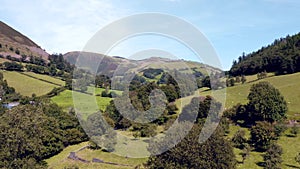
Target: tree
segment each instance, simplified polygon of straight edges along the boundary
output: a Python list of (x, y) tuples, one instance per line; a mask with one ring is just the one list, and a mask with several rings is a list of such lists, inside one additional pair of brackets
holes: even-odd
[(211, 77), (207, 76), (202, 80), (202, 87), (206, 87), (211, 88), (211, 83), (210, 78)]
[(245, 137), (245, 131), (243, 130), (238, 130), (235, 134), (233, 138), (232, 137), (232, 141), (234, 145), (234, 147), (241, 149), (243, 149), (245, 147), (247, 140)]
[(18, 63), (13, 61), (14, 62), (6, 62), (2, 63), (4, 64), (4, 69), (12, 71), (22, 71), (23, 67), (24, 66)]
[(240, 83), (241, 81), (241, 77), (240, 76), (236, 76), (235, 81), (236, 83)]
[(267, 169), (279, 169), (281, 168), (280, 165), (282, 163), (282, 159), (281, 156), (283, 152), (281, 147), (280, 146), (276, 144), (272, 144), (263, 157), (264, 159), (264, 168)]
[[(223, 132), (220, 127), (207, 141), (201, 144), (199, 142), (199, 136), (201, 129), (201, 125), (196, 123), (187, 136), (178, 144), (174, 147), (163, 153), (156, 156), (151, 156), (147, 162), (146, 166), (151, 169), (160, 169), (164, 168), (169, 169), (173, 168), (194, 169), (213, 169), (217, 168), (226, 169), (234, 169), (236, 162), (235, 157), (232, 146), (227, 140), (223, 138)], [(168, 142), (167, 140), (171, 141), (173, 140), (170, 135), (164, 142)], [(154, 146), (161, 142), (156, 143), (155, 141)], [(180, 134), (179, 132), (175, 134)]]
[(264, 151), (268, 149), (272, 142), (272, 141), (276, 139), (275, 129), (274, 129), (273, 125), (267, 122), (257, 122), (256, 126), (254, 126), (251, 128), (250, 135), (251, 135), (250, 140), (251, 142), (257, 150), (262, 151)]
[(235, 81), (232, 77), (229, 81), (230, 86), (234, 86), (235, 85)]
[(57, 72), (55, 65), (51, 64), (49, 68), (49, 72), (51, 76), (55, 76)]
[(170, 85), (164, 85), (159, 88), (165, 93), (165, 94), (168, 100), (168, 102), (173, 102), (179, 97), (177, 92), (176, 91), (175, 85), (174, 87), (172, 84), (168, 84)]
[(242, 75), (241, 80), (242, 84), (244, 84), (247, 80), (245, 76), (246, 75)]
[(299, 129), (297, 125), (295, 124), (294, 124), (290, 131), (292, 135), (294, 135), (296, 138), (298, 133), (299, 133)]
[(251, 120), (256, 121), (261, 121), (265, 120), (269, 122), (279, 121), (285, 118), (286, 116), (287, 108), (287, 104), (284, 98), (281, 94), (278, 89), (274, 88), (270, 83), (266, 82), (259, 82), (259, 83), (252, 85), (248, 98), (249, 102), (247, 106), (247, 110), (250, 114), (251, 118)]
[(0, 150), (1, 148), (0, 157), (0, 168), (45, 168), (45, 163), (42, 162), (42, 160), (53, 155), (57, 153), (63, 149), (62, 137), (60, 134), (61, 130), (58, 123), (54, 118), (48, 117), (44, 114), (43, 110), (39, 107), (34, 107), (30, 105), (25, 105), (14, 108), (10, 111), (2, 115), (0, 119), (1, 120), (0, 125), (1, 134), (0, 139)]

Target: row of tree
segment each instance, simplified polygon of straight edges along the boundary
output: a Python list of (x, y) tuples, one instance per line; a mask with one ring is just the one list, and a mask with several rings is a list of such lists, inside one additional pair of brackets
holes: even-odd
[(251, 75), (259, 73), (265, 71), (270, 72), (274, 72), (277, 74), (287, 74), (296, 72), (300, 72), (300, 33), (292, 36), (287, 35), (287, 37), (276, 40), (272, 44), (267, 46), (268, 47), (263, 47), (259, 50), (255, 52), (251, 53), (247, 55), (244, 52), (243, 55), (238, 58), (238, 61), (234, 61), (232, 66), (229, 72), (229, 74), (233, 76), (243, 75)]

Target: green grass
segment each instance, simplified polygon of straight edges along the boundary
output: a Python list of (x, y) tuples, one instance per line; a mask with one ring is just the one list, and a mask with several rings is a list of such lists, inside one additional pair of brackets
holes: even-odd
[[(300, 87), (299, 89), (300, 83), (300, 73), (297, 73), (293, 74), (279, 76), (275, 76), (269, 77), (265, 79), (255, 81), (251, 81), (255, 79), (255, 75), (251, 76), (247, 76), (247, 79), (248, 83), (243, 84), (239, 84), (235, 86), (226, 88), (226, 103), (224, 107), (229, 108), (237, 104), (237, 103), (241, 103), (243, 104), (247, 103), (247, 97), (249, 93), (250, 89), (252, 85), (261, 81), (267, 81), (269, 82), (276, 88), (281, 92), (288, 104), (288, 114), (287, 114), (289, 119), (300, 119)], [(203, 91), (205, 92), (200, 92), (200, 95), (208, 95), (212, 92), (210, 91)], [(216, 91), (216, 95), (219, 92), (223, 92), (221, 91)]]
[(49, 167), (51, 167), (57, 165), (63, 161), (67, 158), (70, 152), (74, 152), (87, 145), (88, 145), (88, 142), (84, 142), (82, 143), (66, 147), (63, 151), (56, 155), (50, 158), (45, 160), (47, 162)]
[(56, 169), (61, 169), (67, 166), (77, 165), (79, 168), (92, 169), (98, 168), (109, 169), (118, 169), (120, 168), (125, 169), (134, 168), (134, 167), (147, 161), (147, 158), (128, 158), (111, 153), (100, 151), (102, 150), (95, 150), (85, 149), (81, 151), (76, 153), (79, 157), (90, 161), (94, 158), (97, 158), (102, 160), (106, 162), (112, 162), (125, 165), (130, 165), (128, 166), (117, 166), (108, 164), (90, 163), (86, 164), (81, 162), (75, 161), (72, 160), (67, 158), (70, 153), (71, 152), (75, 152), (81, 148), (89, 144), (87, 143), (89, 142), (84, 142), (79, 144), (67, 147), (60, 153), (46, 160), (47, 164), (48, 164), (49, 168)]
[[(292, 166), (296, 166), (299, 168), (300, 168), (300, 164), (297, 164), (295, 161), (295, 157), (300, 151), (300, 136), (299, 133), (297, 137), (289, 137), (286, 135), (282, 136), (278, 141), (278, 144), (282, 146), (283, 150), (283, 151), (282, 160), (283, 158), (282, 168), (292, 168)], [(289, 129), (286, 133), (287, 134), (289, 133)]]
[[(290, 137), (286, 136), (289, 134), (289, 128), (280, 138), (277, 142), (282, 148), (283, 150), (282, 159), (283, 161), (281, 167), (282, 169), (295, 168), (299, 167), (300, 169), (300, 165), (295, 162), (295, 157), (300, 151), (299, 146), (300, 148), (300, 136), (296, 137)], [(240, 169), (244, 169), (248, 168), (255, 169), (260, 169), (264, 168), (256, 164), (263, 162), (263, 158), (262, 156), (264, 153), (252, 151), (249, 157), (245, 160), (244, 164), (241, 163), (237, 164), (237, 168)], [(246, 138), (249, 139), (250, 137), (250, 131), (246, 128), (242, 128), (238, 126), (231, 125), (230, 128), (230, 132), (227, 136), (228, 139), (231, 139), (236, 132), (240, 129), (242, 129), (246, 131)], [(239, 154), (243, 151), (234, 147), (234, 152), (236, 156), (236, 158), (238, 162), (242, 162), (242, 156)]]
[[(74, 103), (76, 104), (75, 108), (76, 108), (82, 113), (84, 120), (89, 115), (96, 112), (100, 110), (104, 111), (109, 103), (112, 99), (112, 98), (96, 96), (94, 95), (98, 94), (102, 94), (100, 93), (106, 89), (89, 87), (87, 93), (89, 93), (90, 94), (82, 93), (74, 91), (66, 90), (56, 96), (51, 98), (52, 101), (56, 103), (60, 106), (65, 110), (67, 110), (72, 107), (74, 107)], [(119, 91), (115, 91), (118, 95), (122, 93)], [(73, 100), (73, 98), (74, 97), (77, 99)], [(95, 94), (93, 91), (95, 88)]]
[(34, 93), (38, 96), (40, 96), (46, 94), (51, 91), (54, 87), (60, 87), (57, 85), (51, 84), (40, 80), (29, 77), (18, 72), (10, 71), (3, 71), (4, 79), (7, 80), (9, 86), (13, 87), (17, 90), (16, 91), (25, 96), (30, 96)]
[(63, 80), (53, 77), (46, 75), (38, 74), (31, 72), (23, 72), (23, 74), (31, 76), (38, 79), (42, 79), (42, 80), (57, 84), (57, 85), (64, 86), (65, 84), (65, 82)]

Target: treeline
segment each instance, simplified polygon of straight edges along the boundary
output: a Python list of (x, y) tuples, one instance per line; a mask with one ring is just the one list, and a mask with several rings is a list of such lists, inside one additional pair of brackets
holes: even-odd
[(233, 64), (229, 72), (229, 74), (233, 76), (246, 75), (251, 75), (266, 71), (269, 72), (274, 72), (278, 75), (283, 74), (288, 74), (298, 72), (300, 71), (300, 33), (292, 36), (287, 35), (287, 37), (275, 40), (272, 44), (267, 46), (268, 47), (263, 47), (259, 50), (255, 52), (246, 55), (245, 53), (236, 60), (234, 60)]
[[(27, 72), (28, 71), (40, 74), (44, 74), (52, 76), (58, 76), (63, 77), (67, 76), (72, 73), (75, 67), (69, 63), (64, 59), (62, 54), (53, 54), (48, 57), (49, 61), (47, 61), (40, 57), (22, 55), (22, 57), (20, 58), (10, 57), (12, 56), (8, 55), (5, 58), (12, 61), (10, 62), (5, 62), (0, 65), (2, 69), (8, 70), (11, 71), (24, 71), (26, 67)], [(20, 63), (26, 63), (26, 66), (24, 66)], [(4, 58), (4, 56), (0, 55), (1, 58)]]

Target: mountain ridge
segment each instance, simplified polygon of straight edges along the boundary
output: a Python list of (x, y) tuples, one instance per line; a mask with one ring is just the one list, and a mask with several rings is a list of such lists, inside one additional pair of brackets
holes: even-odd
[(23, 34), (11, 27), (7, 24), (1, 21), (0, 22), (0, 45), (1, 43), (0, 50), (0, 54), (4, 57), (9, 56), (17, 58), (21, 58), (23, 54), (24, 55), (29, 56), (41, 57), (46, 60), (48, 59), (49, 54), (43, 49), (33, 41), (25, 35)]

